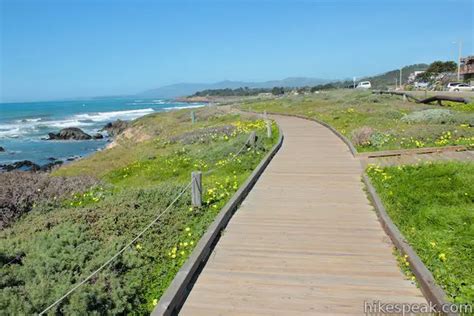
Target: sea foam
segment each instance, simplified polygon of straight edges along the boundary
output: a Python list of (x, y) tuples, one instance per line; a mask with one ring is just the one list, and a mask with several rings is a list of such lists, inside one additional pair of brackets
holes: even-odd
[(82, 121), (89, 120), (95, 122), (99, 122), (108, 121), (116, 119), (129, 120), (137, 118), (154, 112), (153, 108), (145, 108), (147, 109), (132, 110), (116, 111), (104, 112), (90, 113), (80, 114), (74, 115), (74, 118), (78, 120), (84, 120)]

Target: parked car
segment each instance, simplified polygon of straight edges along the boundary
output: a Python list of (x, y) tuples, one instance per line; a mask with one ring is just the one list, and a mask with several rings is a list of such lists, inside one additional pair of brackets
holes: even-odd
[(448, 83), (446, 87), (448, 91), (452, 91), (450, 89), (462, 83), (458, 82), (451, 82), (449, 83)]
[(415, 88), (420, 89), (427, 89), (429, 87), (429, 83), (427, 82), (415, 82), (414, 85)]
[(464, 91), (474, 91), (474, 87), (467, 84), (461, 83), (457, 85), (449, 88), (449, 91), (457, 91), (455, 92)]
[(362, 81), (364, 82), (359, 82), (357, 86), (356, 85), (356, 89), (369, 89), (373, 86), (371, 86), (371, 82), (369, 81)]

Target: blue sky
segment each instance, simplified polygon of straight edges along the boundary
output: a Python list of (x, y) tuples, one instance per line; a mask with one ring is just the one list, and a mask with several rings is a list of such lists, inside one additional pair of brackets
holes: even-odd
[(464, 55), (473, 54), (473, 0), (259, 0), (169, 1), (55, 0), (0, 0), (1, 9), (0, 101), (38, 100), (88, 96), (127, 94), (178, 82), (211, 82), (225, 80), (261, 81), (296, 76), (303, 76), (336, 79), (380, 73), (403, 65), (436, 60), (454, 60), (457, 55), (457, 46), (452, 42), (462, 39), (464, 43)]

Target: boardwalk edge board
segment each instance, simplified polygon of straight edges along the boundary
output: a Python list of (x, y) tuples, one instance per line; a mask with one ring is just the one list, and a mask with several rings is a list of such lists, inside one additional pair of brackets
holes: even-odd
[(370, 199), (373, 203), (375, 209), (380, 222), (383, 228), (392, 241), (396, 248), (403, 254), (408, 256), (407, 260), (410, 264), (410, 268), (419, 283), (421, 291), (428, 301), (436, 305), (439, 309), (442, 305), (447, 306), (451, 304), (446, 298), (446, 294), (441, 287), (437, 285), (431, 273), (423, 263), (412, 247), (408, 243), (394, 223), (393, 223), (367, 174), (364, 173), (362, 177), (368, 191)]
[(284, 136), (282, 131), (279, 127), (279, 138), (277, 142), (270, 151), (259, 164), (246, 181), (221, 210), (206, 232), (201, 238), (190, 256), (178, 272), (156, 306), (150, 315), (176, 315), (182, 306), (191, 290), (195, 281), (208, 259), (219, 239), (222, 231), (226, 226), (234, 213), (245, 198), (280, 148), (282, 147)]
[(424, 154), (437, 153), (453, 151), (456, 152), (464, 151), (468, 150), (466, 146), (462, 145), (453, 145), (455, 146), (433, 147), (428, 147), (409, 149), (392, 150), (384, 151), (368, 152), (358, 153), (357, 156), (363, 158), (389, 157), (416, 154), (420, 154), (418, 155)]

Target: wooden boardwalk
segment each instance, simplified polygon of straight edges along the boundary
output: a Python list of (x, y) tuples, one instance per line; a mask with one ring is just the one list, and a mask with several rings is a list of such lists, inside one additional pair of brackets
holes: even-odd
[(363, 315), (364, 301), (416, 303), (426, 302), (420, 291), (401, 272), (392, 253), (392, 246), (366, 196), (360, 179), (362, 170), (359, 161), (353, 157), (344, 143), (326, 128), (314, 122), (298, 118), (275, 116), (285, 135), (284, 144), (231, 220), (195, 284), (179, 315), (315, 315), (320, 314)]

